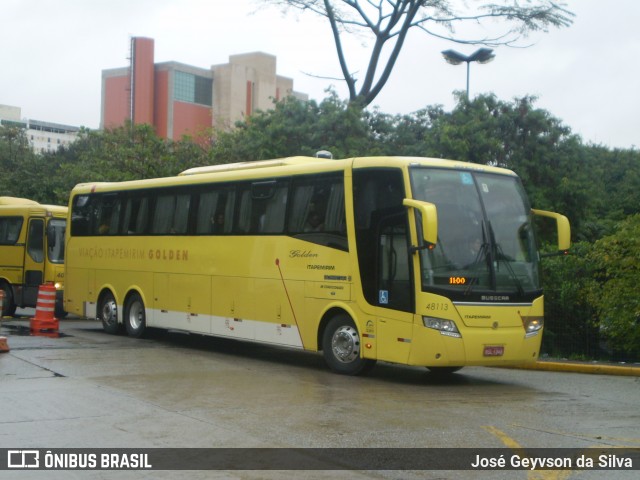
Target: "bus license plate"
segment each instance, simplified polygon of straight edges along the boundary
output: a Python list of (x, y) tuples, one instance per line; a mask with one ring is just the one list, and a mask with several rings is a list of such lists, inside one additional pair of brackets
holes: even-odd
[(504, 346), (485, 346), (484, 349), (484, 355), (485, 357), (490, 356), (503, 356), (504, 352)]

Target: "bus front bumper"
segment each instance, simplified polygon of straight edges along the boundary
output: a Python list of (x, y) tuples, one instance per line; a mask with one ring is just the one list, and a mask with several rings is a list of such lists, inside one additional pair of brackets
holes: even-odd
[(458, 337), (419, 325), (414, 325), (414, 333), (412, 341), (408, 364), (412, 365), (433, 367), (468, 366), (504, 366), (519, 365), (536, 362), (539, 354), (542, 336), (542, 329), (532, 335), (526, 336), (523, 327), (506, 327), (498, 329), (477, 327), (473, 328), (464, 328)]

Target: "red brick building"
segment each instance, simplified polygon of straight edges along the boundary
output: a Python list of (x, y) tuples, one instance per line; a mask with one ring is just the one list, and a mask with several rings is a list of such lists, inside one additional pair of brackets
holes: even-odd
[(149, 124), (154, 126), (159, 137), (179, 140), (184, 134), (196, 138), (207, 132), (211, 127), (228, 128), (236, 121), (258, 109), (265, 110), (271, 108), (273, 99), (279, 100), (291, 94), (306, 100), (307, 96), (293, 91), (293, 80), (276, 74), (276, 58), (262, 52), (231, 56), (228, 64), (213, 66), (208, 70), (176, 62), (154, 63), (154, 39), (133, 36), (131, 40), (130, 66), (102, 71), (102, 90), (101, 129), (122, 125), (127, 119), (136, 124)]

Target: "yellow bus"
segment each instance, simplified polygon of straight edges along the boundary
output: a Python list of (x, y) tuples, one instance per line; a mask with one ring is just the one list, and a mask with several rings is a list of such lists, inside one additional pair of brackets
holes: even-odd
[(18, 307), (35, 307), (40, 284), (51, 282), (55, 284), (57, 293), (55, 314), (60, 317), (64, 316), (62, 304), (64, 279), (64, 245), (67, 215), (67, 207), (47, 205), (43, 205), (31, 200), (12, 197), (0, 197), (0, 288), (3, 292), (2, 316), (13, 316)]
[(532, 226), (532, 215), (552, 217), (557, 223), (559, 250), (569, 248), (569, 225), (565, 216), (531, 209), (518, 177), (509, 170), (455, 161), (419, 158), (379, 157), (336, 160), (304, 157), (192, 168), (175, 177), (116, 183), (89, 183), (76, 186), (71, 193), (67, 236), (65, 310), (100, 320), (106, 332), (141, 336), (149, 326), (323, 352), (327, 364), (335, 372), (354, 375), (368, 370), (376, 360), (426, 367), (448, 373), (467, 365), (515, 365), (537, 360), (543, 327), (543, 307), (538, 254)]

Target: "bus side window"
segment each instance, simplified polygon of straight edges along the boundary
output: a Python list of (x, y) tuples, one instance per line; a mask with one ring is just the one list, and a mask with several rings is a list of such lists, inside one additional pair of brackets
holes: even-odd
[(176, 204), (176, 199), (175, 195), (169, 194), (165, 194), (157, 197), (155, 211), (152, 226), (152, 233), (157, 234), (167, 234), (171, 232)]
[(148, 215), (148, 198), (146, 197), (135, 196), (127, 199), (125, 207), (124, 216), (121, 233), (125, 235), (143, 235), (146, 231)]
[(170, 233), (179, 234), (186, 234), (187, 232), (189, 220), (189, 210), (191, 202), (191, 194), (178, 194), (176, 197), (176, 206)]
[(94, 211), (96, 220), (94, 223), (94, 234), (101, 235), (114, 235), (118, 233), (120, 213), (120, 202), (115, 193), (97, 195), (91, 199), (97, 200), (97, 207)]
[(5, 245), (14, 245), (18, 241), (23, 222), (23, 217), (7, 217), (5, 218), (0, 218), (0, 244)]
[(137, 213), (135, 223), (135, 233), (142, 234), (147, 232), (149, 215), (149, 197), (143, 197), (137, 206)]
[(114, 235), (119, 233), (119, 223), (121, 207), (121, 203), (120, 199), (115, 199), (111, 211), (109, 222), (109, 232), (108, 230), (109, 235)]
[(240, 207), (237, 226), (240, 233), (257, 233), (280, 234), (284, 233), (285, 218), (288, 192), (288, 182), (281, 180), (269, 180), (267, 181), (255, 182), (249, 185), (243, 185), (240, 202)]
[(244, 234), (249, 233), (251, 226), (251, 206), (251, 193), (249, 190), (245, 190), (241, 193), (237, 227), (236, 229), (239, 233)]
[(219, 192), (214, 191), (204, 192), (200, 193), (199, 197), (197, 218), (196, 225), (196, 234), (203, 234), (216, 233), (214, 226), (216, 222), (216, 213), (218, 210)]
[[(288, 191), (288, 182), (284, 180), (269, 180), (247, 184), (241, 184), (238, 189), (240, 198), (237, 221), (235, 225), (234, 231), (240, 234), (252, 234), (257, 233), (280, 234), (284, 233)], [(228, 210), (233, 203), (231, 199), (226, 202)], [(231, 212), (225, 210), (225, 220)]]
[(224, 202), (223, 218), (224, 222), (223, 229), (223, 233), (231, 233), (233, 229), (233, 222), (235, 210), (236, 196), (236, 192), (235, 187), (229, 187), (226, 191)]
[(270, 198), (262, 201), (264, 204), (264, 220), (260, 226), (260, 232), (265, 233), (280, 234), (284, 232), (285, 217), (288, 191), (287, 185), (282, 184), (278, 184)]
[(346, 236), (346, 227), (345, 204), (344, 187), (341, 179), (339, 183), (332, 183), (329, 190), (329, 195), (327, 201), (327, 205), (324, 217), (325, 221), (324, 226), (325, 230), (338, 233)]
[(199, 194), (199, 199), (196, 218), (196, 225), (195, 232), (198, 234), (217, 234), (230, 233), (233, 218), (234, 188), (227, 186), (211, 191), (204, 191)]
[(346, 232), (344, 201), (344, 191), (342, 178), (334, 175), (327, 177), (323, 176), (302, 178), (294, 181), (293, 198), (289, 216), (288, 229), (289, 233), (296, 234), (314, 232), (329, 232), (345, 236)]
[(92, 206), (92, 198), (88, 195), (77, 195), (73, 200), (71, 216), (71, 234), (74, 236), (85, 236), (90, 235), (91, 222), (93, 214)]

